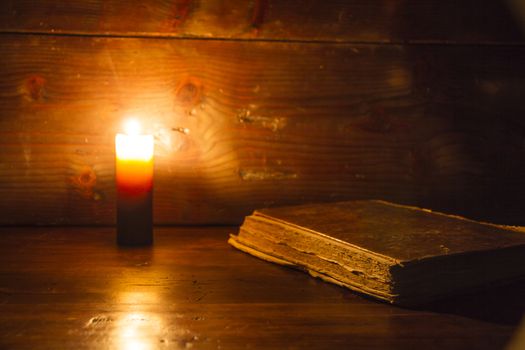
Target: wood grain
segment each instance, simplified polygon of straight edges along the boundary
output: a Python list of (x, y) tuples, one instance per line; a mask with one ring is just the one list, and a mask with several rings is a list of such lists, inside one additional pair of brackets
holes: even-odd
[(0, 347), (14, 349), (171, 348), (226, 349), (249, 348), (299, 348), (326, 349), (342, 348), (393, 349), (466, 349), (499, 349), (504, 347), (514, 330), (524, 309), (523, 298), (524, 285), (518, 285), (509, 290), (491, 291), (449, 300), (417, 310), (403, 309), (368, 300), (349, 291), (317, 280), (295, 271), (263, 262), (235, 250), (226, 244), (227, 233), (237, 231), (236, 227), (226, 228), (156, 228), (154, 248), (122, 249), (115, 245), (115, 230), (110, 228), (0, 228)]
[[(510, 224), (523, 222), (523, 178), (525, 171), (523, 105), (525, 49), (513, 47), (469, 47), (300, 44), (117, 38), (101, 38), (23, 35), (3, 35), (0, 44), (0, 187), (0, 224), (106, 224), (114, 222), (114, 136), (127, 116), (136, 115), (156, 138), (154, 206), (156, 223), (237, 223), (255, 208), (302, 202), (368, 198), (380, 198)], [(187, 127), (189, 134), (176, 131)]]
[(210, 38), (317, 41), (405, 42), (508, 43), (523, 43), (524, 38), (517, 11), (513, 11), (512, 1), (438, 0), (403, 1), (381, 0), (360, 1), (356, 0), (286, 0), (253, 0), (247, 1), (225, 0), (202, 1), (182, 0), (171, 1), (165, 0), (132, 1), (116, 0), (74, 0), (65, 2), (56, 0), (14, 0), (0, 2), (0, 32), (15, 32), (68, 33), (127, 36), (131, 35)]

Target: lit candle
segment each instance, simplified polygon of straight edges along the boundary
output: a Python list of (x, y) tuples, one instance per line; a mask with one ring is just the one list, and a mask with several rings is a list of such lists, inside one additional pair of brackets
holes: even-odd
[(117, 197), (117, 244), (122, 245), (150, 245), (153, 241), (152, 195), (153, 185), (153, 157), (154, 143), (153, 136), (140, 134), (140, 125), (135, 120), (130, 120), (126, 125), (126, 134), (117, 134), (115, 139), (116, 151), (116, 175)]

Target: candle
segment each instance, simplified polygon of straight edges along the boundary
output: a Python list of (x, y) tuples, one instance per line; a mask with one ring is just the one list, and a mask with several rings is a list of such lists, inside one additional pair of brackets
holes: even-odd
[(122, 245), (150, 245), (153, 241), (152, 205), (153, 175), (153, 156), (154, 144), (153, 135), (140, 135), (140, 125), (135, 120), (130, 120), (126, 125), (126, 134), (117, 134), (115, 138), (116, 154), (116, 176), (117, 198), (117, 244)]

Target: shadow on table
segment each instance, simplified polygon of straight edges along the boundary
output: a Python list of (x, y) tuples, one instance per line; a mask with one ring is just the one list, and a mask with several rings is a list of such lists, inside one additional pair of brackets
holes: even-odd
[(525, 314), (525, 279), (511, 283), (498, 286), (493, 286), (465, 295), (451, 297), (423, 305), (416, 308), (419, 310), (424, 310), (433, 312), (453, 314), (498, 324), (507, 325), (518, 325)]

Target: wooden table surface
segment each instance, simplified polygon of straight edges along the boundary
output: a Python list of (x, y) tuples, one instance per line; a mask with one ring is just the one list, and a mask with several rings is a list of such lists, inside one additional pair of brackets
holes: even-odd
[(305, 274), (253, 258), (228, 246), (226, 242), (228, 233), (237, 231), (235, 227), (155, 228), (155, 247), (149, 248), (124, 249), (115, 246), (114, 228), (0, 228), (0, 349), (107, 349), (154, 349), (173, 348), (216, 349), (249, 348), (336, 349), (340, 348), (373, 349), (503, 349), (516, 328), (525, 309), (523, 298), (525, 291), (524, 283), (450, 299), (414, 310), (400, 308), (370, 300), (344, 289), (310, 277)]

